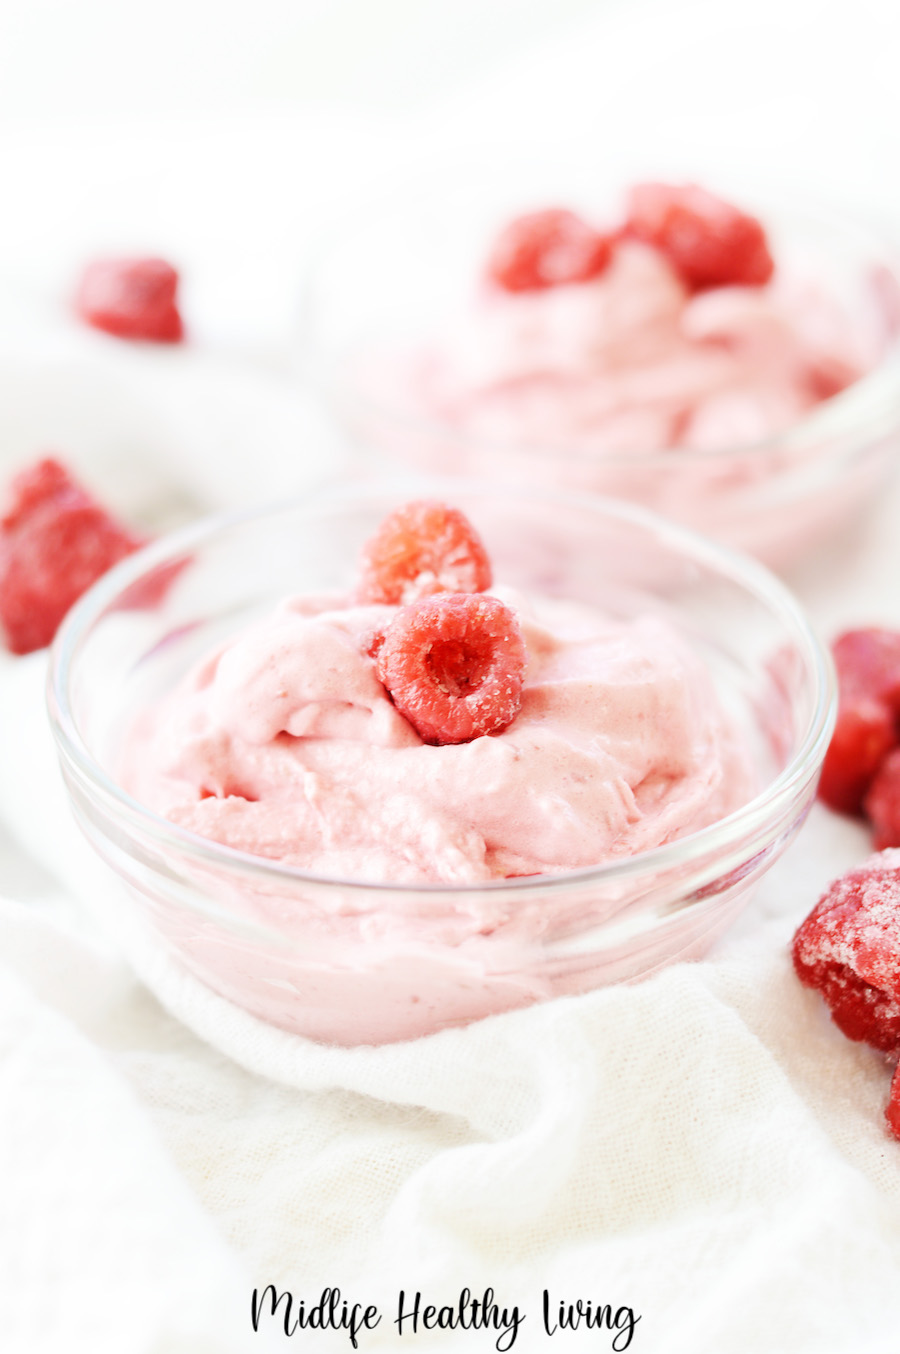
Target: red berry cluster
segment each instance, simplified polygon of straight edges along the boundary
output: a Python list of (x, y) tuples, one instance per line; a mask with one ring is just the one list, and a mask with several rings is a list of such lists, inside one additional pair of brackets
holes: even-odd
[(390, 514), (364, 548), (357, 597), (361, 603), (405, 604), (367, 647), (377, 674), (396, 707), (426, 743), (439, 745), (461, 743), (504, 730), (519, 713), (526, 656), (524, 641), (514, 613), (498, 599), (484, 594), (491, 583), (491, 565), (477, 532), (461, 511), (438, 502), (417, 500)]
[(23, 471), (11, 482), (6, 511), (0, 519), (0, 623), (8, 649), (20, 655), (48, 646), (67, 611), (89, 586), (116, 562), (139, 547), (143, 542), (112, 518), (70, 475), (60, 463), (48, 458)]
[[(831, 1012), (832, 1018), (845, 1035), (893, 1056), (900, 1056), (900, 850), (885, 850), (834, 882), (799, 928), (793, 940), (792, 953), (794, 968), (802, 983), (820, 991)], [(900, 1139), (900, 1071), (895, 1071), (886, 1116), (892, 1132)]]
[(876, 848), (900, 846), (900, 632), (875, 627), (843, 633), (832, 646), (839, 684), (838, 721), (823, 766), (818, 794), (832, 808), (845, 814), (864, 814), (872, 823)]
[(588, 281), (600, 275), (609, 264), (617, 238), (629, 237), (641, 240), (664, 254), (691, 291), (729, 285), (759, 286), (769, 282), (775, 268), (762, 223), (734, 205), (693, 184), (678, 185), (650, 182), (636, 185), (629, 192), (624, 223), (612, 231), (600, 231), (568, 209), (551, 208), (517, 217), (498, 234), (487, 263), (487, 277), (507, 292), (523, 292)]

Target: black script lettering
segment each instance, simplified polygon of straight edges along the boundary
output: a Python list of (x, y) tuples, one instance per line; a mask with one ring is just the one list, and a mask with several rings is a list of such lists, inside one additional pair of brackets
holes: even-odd
[(398, 1331), (401, 1335), (404, 1333), (403, 1324), (406, 1320), (411, 1320), (412, 1332), (414, 1335), (417, 1331), (421, 1302), (421, 1293), (417, 1291), (411, 1311), (405, 1311), (405, 1291), (401, 1289), (398, 1299), (398, 1314), (394, 1322), (398, 1327)]
[(514, 1306), (509, 1316), (505, 1307), (502, 1312), (502, 1324), (494, 1347), (503, 1354), (512, 1348), (516, 1340), (520, 1323), (525, 1319), (524, 1314), (520, 1314), (518, 1307)]
[[(485, 1290), (481, 1302), (471, 1297), (471, 1292), (467, 1287), (462, 1291), (459, 1302), (460, 1324), (463, 1329), (487, 1329), (491, 1327), (499, 1333), (494, 1345), (498, 1351), (507, 1351), (512, 1348), (518, 1333), (519, 1326), (524, 1317), (519, 1311), (518, 1306), (514, 1306), (510, 1312), (507, 1308), (500, 1309), (494, 1299), (494, 1290), (490, 1287)], [(466, 1311), (471, 1308), (471, 1315), (467, 1318)]]
[(417, 1291), (411, 1305), (407, 1306), (405, 1291), (401, 1291), (398, 1298), (398, 1314), (394, 1321), (400, 1333), (404, 1334), (404, 1326), (408, 1321), (412, 1334), (417, 1333), (420, 1323), (423, 1329), (492, 1329), (497, 1332), (495, 1347), (502, 1354), (506, 1354), (514, 1345), (520, 1324), (525, 1318), (518, 1307), (500, 1309), (494, 1301), (493, 1289), (487, 1288), (481, 1300), (472, 1297), (470, 1289), (464, 1288), (460, 1294), (456, 1307), (446, 1305), (439, 1308), (433, 1305), (422, 1306), (422, 1293)]
[(617, 1352), (628, 1349), (633, 1337), (635, 1325), (641, 1318), (629, 1307), (620, 1307), (614, 1315), (610, 1304), (599, 1305), (595, 1308), (592, 1301), (579, 1299), (569, 1304), (559, 1301), (558, 1318), (554, 1323), (550, 1313), (550, 1293), (546, 1288), (543, 1292), (543, 1322), (546, 1333), (551, 1336), (559, 1330), (578, 1330), (582, 1325), (587, 1329), (601, 1330), (605, 1325), (608, 1330), (617, 1330), (610, 1347)]
[(302, 1300), (297, 1307), (295, 1320), (291, 1323), (293, 1296), (286, 1291), (280, 1295), (272, 1284), (266, 1286), (261, 1295), (254, 1289), (251, 1302), (251, 1318), (254, 1331), (258, 1331), (262, 1305), (268, 1294), (271, 1305), (270, 1315), (274, 1316), (280, 1303), (286, 1299), (284, 1314), (284, 1334), (290, 1336), (303, 1329), (334, 1330), (346, 1330), (354, 1349), (358, 1348), (357, 1336), (361, 1328), (374, 1329), (380, 1323), (381, 1317), (376, 1306), (370, 1305), (363, 1310), (361, 1303), (354, 1303), (351, 1308), (346, 1300), (342, 1300), (340, 1288), (325, 1288), (318, 1302), (308, 1309)]
[(271, 1309), (270, 1315), (274, 1317), (278, 1306), (286, 1297), (287, 1301), (284, 1314), (284, 1332), (286, 1336), (290, 1336), (298, 1329), (299, 1323), (295, 1322), (294, 1326), (290, 1329), (290, 1320), (293, 1301), (291, 1293), (287, 1290), (279, 1295), (273, 1284), (269, 1284), (263, 1290), (262, 1295), (258, 1296), (257, 1288), (253, 1290), (251, 1302), (251, 1319), (254, 1332), (258, 1332), (260, 1308), (267, 1295), (270, 1295)]
[(376, 1328), (380, 1324), (381, 1316), (376, 1305), (368, 1305), (365, 1309), (362, 1319), (362, 1325), (367, 1329), (371, 1330)]
[[(612, 1350), (621, 1351), (627, 1350), (631, 1343), (636, 1323), (641, 1319), (640, 1315), (636, 1315), (631, 1307), (621, 1307), (617, 1310), (614, 1324), (618, 1332), (612, 1342)], [(624, 1342), (618, 1343), (623, 1335), (625, 1336)]]

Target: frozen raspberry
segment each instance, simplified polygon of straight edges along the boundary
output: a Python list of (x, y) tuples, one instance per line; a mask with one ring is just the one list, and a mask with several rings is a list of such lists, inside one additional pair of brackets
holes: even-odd
[(831, 1010), (832, 1018), (845, 1035), (887, 1052), (900, 1050), (900, 851), (891, 850), (872, 857), (834, 882), (796, 932), (792, 949), (794, 967), (801, 982), (820, 991)]
[(900, 1065), (899, 1063), (893, 1077), (890, 1093), (890, 1097), (885, 1116), (889, 1127), (894, 1137), (900, 1139)]
[(874, 828), (874, 844), (877, 850), (900, 846), (900, 749), (895, 749), (882, 762), (870, 786), (863, 805), (864, 811)]
[(20, 473), (11, 484), (9, 507), (0, 521), (0, 622), (10, 651), (21, 655), (49, 645), (68, 609), (97, 578), (119, 560), (143, 543), (111, 518), (69, 475), (61, 464), (49, 458)]
[(671, 185), (651, 182), (635, 185), (629, 194), (626, 229), (628, 233), (655, 246), (666, 255), (689, 287), (696, 289), (730, 285), (763, 285), (771, 279), (774, 266), (763, 227), (758, 220), (696, 185)]
[(490, 562), (479, 536), (463, 513), (442, 503), (433, 501), (415, 501), (405, 505), (387, 517), (363, 548), (357, 598), (362, 603), (407, 604), (422, 597), (442, 592), (481, 592), (490, 587), (492, 579)]
[(175, 269), (161, 258), (110, 258), (95, 260), (84, 269), (76, 299), (76, 309), (81, 318), (90, 325), (120, 338), (172, 343), (183, 338), (183, 326), (176, 299), (179, 278)]
[(401, 610), (391, 622), (376, 658), (376, 671), (398, 708), (427, 744), (463, 743), (505, 729), (519, 713), (526, 656), (524, 641), (514, 613), (496, 597), (457, 592), (425, 598)]
[(832, 650), (838, 675), (841, 694), (868, 696), (883, 702), (896, 713), (900, 713), (900, 632), (876, 627), (843, 632), (833, 643)]
[(870, 698), (853, 696), (840, 699), (836, 727), (824, 760), (819, 786), (819, 797), (834, 811), (851, 815), (859, 814), (871, 782), (886, 755), (898, 744), (894, 717), (885, 705)]
[(824, 762), (819, 789), (820, 796), (832, 809), (849, 814), (859, 814), (871, 782), (886, 755), (899, 743), (897, 718), (900, 711), (900, 634), (885, 629), (870, 628), (844, 632), (832, 645), (839, 685), (839, 704), (836, 728)]
[(46, 458), (17, 474), (10, 485), (6, 507), (0, 521), (0, 530), (7, 534), (26, 521), (36, 508), (68, 493), (79, 492), (65, 468), (53, 458)]
[(609, 237), (597, 231), (573, 212), (563, 209), (549, 209), (517, 217), (503, 229), (494, 244), (487, 265), (488, 277), (505, 290), (515, 292), (539, 290), (559, 285), (585, 282), (599, 275), (606, 267), (611, 257), (612, 243)]

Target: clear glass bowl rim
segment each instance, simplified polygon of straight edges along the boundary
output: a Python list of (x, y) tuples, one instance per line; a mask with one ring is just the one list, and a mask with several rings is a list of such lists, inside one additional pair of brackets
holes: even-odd
[[(325, 360), (316, 341), (316, 293), (324, 266), (347, 239), (352, 240), (374, 213), (397, 209), (397, 197), (380, 192), (369, 196), (332, 227), (313, 250), (301, 289), (299, 330), (301, 361), (305, 375), (328, 402), (346, 407), (357, 417), (388, 420), (406, 434), (463, 445), (475, 451), (504, 455), (513, 452), (535, 460), (550, 457), (561, 457), (613, 469), (643, 467), (651, 470), (681, 466), (721, 464), (763, 452), (783, 452), (800, 456), (809, 444), (857, 435), (867, 440), (885, 435), (900, 424), (900, 325), (877, 366), (837, 394), (822, 401), (798, 421), (760, 440), (725, 447), (696, 449), (677, 447), (654, 448), (636, 453), (606, 451), (599, 447), (586, 456), (584, 450), (561, 443), (521, 443), (512, 438), (493, 439), (475, 435), (434, 417), (412, 413), (360, 393), (336, 378), (333, 361)], [(854, 236), (873, 250), (873, 260), (888, 270), (900, 294), (900, 234), (884, 223), (872, 225), (817, 197), (805, 199), (796, 193), (782, 194), (772, 211), (786, 221), (806, 218)], [(422, 198), (431, 186), (427, 177), (417, 180), (414, 194), (408, 180), (404, 186), (411, 197)], [(846, 446), (840, 445), (833, 459), (839, 461), (847, 455)], [(757, 210), (765, 214), (762, 197)]]
[[(349, 486), (333, 486), (277, 503), (210, 516), (166, 536), (125, 558), (90, 588), (69, 612), (51, 647), (47, 683), (47, 705), (59, 756), (70, 764), (119, 820), (127, 822), (162, 848), (192, 860), (196, 865), (229, 870), (252, 881), (352, 891), (383, 897), (390, 894), (461, 898), (499, 890), (519, 894), (627, 880), (657, 874), (720, 854), (779, 819), (798, 788), (813, 775), (823, 759), (835, 723), (837, 688), (833, 664), (794, 596), (774, 575), (754, 560), (637, 505), (599, 496), (541, 492), (540, 503), (594, 512), (641, 528), (750, 592), (785, 624), (803, 653), (814, 683), (812, 715), (803, 739), (788, 765), (746, 805), (703, 829), (623, 860), (561, 873), (469, 883), (386, 883), (319, 875), (232, 848), (179, 827), (134, 799), (97, 763), (81, 736), (67, 694), (83, 637), (123, 591), (157, 568), (184, 557), (212, 536), (257, 519), (315, 511), (318, 507), (381, 498), (394, 503), (426, 494), (452, 499), (453, 495), (499, 497), (500, 487), (465, 479), (408, 478)], [(504, 486), (501, 493), (535, 501), (535, 491)]]

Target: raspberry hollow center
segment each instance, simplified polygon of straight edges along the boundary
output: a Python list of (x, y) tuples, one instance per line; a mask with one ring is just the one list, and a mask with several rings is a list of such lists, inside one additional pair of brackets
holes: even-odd
[(436, 744), (460, 743), (505, 729), (519, 713), (526, 656), (525, 645), (514, 613), (496, 597), (479, 594), (444, 594), (425, 598), (400, 610), (386, 630), (384, 640), (375, 657), (376, 672), (394, 704), (425, 742)]
[(489, 659), (465, 641), (446, 640), (434, 642), (425, 657), (426, 671), (436, 686), (447, 695), (458, 698), (464, 697), (476, 691), (483, 683), (490, 667)]

